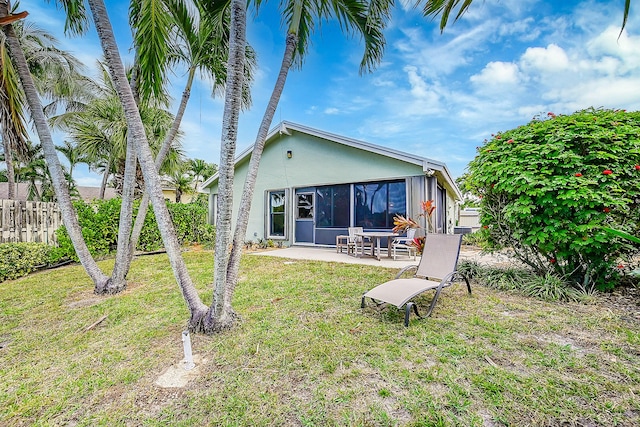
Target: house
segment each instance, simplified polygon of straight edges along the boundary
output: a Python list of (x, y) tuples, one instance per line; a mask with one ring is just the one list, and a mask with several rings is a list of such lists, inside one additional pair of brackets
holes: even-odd
[[(435, 200), (434, 224), (437, 232), (452, 233), (457, 215), (457, 202), (462, 196), (445, 164), (438, 161), (348, 138), (298, 124), (284, 121), (271, 130), (267, 137), (257, 179), (245, 241), (268, 239), (287, 245), (335, 245), (337, 235), (345, 235), (349, 226), (361, 226), (367, 231), (388, 231), (392, 229), (394, 215), (408, 215), (415, 218), (421, 213), (421, 201)], [(235, 219), (248, 167), (252, 146), (236, 158), (233, 198)], [(215, 224), (218, 187), (218, 174), (203, 182), (202, 191), (209, 194), (209, 222)]]

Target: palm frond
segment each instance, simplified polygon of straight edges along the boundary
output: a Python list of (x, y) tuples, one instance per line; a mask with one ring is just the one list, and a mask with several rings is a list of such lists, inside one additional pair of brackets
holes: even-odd
[[(423, 10), (424, 17), (432, 17), (434, 20), (439, 14), (441, 18), (439, 27), (442, 33), (448, 23), (452, 10), (458, 7), (458, 11), (455, 17), (454, 22), (458, 20), (468, 9), (472, 2), (472, 0), (427, 0), (424, 5)], [(420, 4), (422, 1), (418, 1), (416, 5)]]

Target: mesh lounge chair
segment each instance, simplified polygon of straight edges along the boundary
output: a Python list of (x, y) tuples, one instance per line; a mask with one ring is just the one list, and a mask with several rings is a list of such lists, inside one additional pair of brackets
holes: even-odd
[[(423, 254), (418, 266), (409, 266), (402, 269), (398, 274), (395, 279), (377, 286), (364, 294), (362, 298), (361, 307), (365, 308), (365, 298), (371, 298), (378, 306), (386, 303), (392, 304), (400, 309), (405, 308), (404, 326), (408, 327), (411, 310), (419, 317), (421, 317), (414, 302), (410, 301), (415, 297), (428, 290), (436, 290), (425, 318), (429, 316), (432, 312), (442, 289), (453, 284), (456, 278), (461, 277), (465, 280), (469, 294), (471, 294), (471, 289), (468, 279), (456, 270), (460, 248), (462, 235), (427, 234)], [(415, 277), (409, 278), (400, 278), (404, 273), (416, 269)]]

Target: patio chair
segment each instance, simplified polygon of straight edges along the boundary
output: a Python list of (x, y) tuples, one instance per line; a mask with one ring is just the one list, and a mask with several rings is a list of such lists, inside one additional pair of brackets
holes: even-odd
[(358, 256), (358, 250), (362, 249), (363, 253), (362, 254), (363, 256), (366, 248), (368, 247), (371, 255), (373, 255), (374, 247), (374, 243), (370, 239), (359, 236), (355, 234), (363, 232), (363, 227), (350, 227), (348, 228), (347, 253), (349, 254), (353, 254), (354, 256)]
[(403, 236), (394, 238), (391, 245), (393, 258), (395, 261), (397, 258), (398, 252), (407, 252), (410, 257), (413, 256), (414, 261), (416, 258), (417, 249), (413, 242), (416, 232), (416, 228), (409, 228), (406, 232), (406, 236)]
[[(436, 290), (425, 318), (430, 316), (434, 308), (441, 291), (446, 287), (451, 286), (458, 277), (463, 278), (466, 283), (469, 295), (472, 293), (468, 278), (456, 270), (460, 248), (462, 235), (427, 234), (423, 252), (419, 265), (405, 267), (397, 274), (395, 279), (379, 285), (362, 295), (361, 307), (365, 309), (365, 299), (370, 297), (377, 305), (392, 304), (401, 309), (405, 309), (404, 325), (408, 328), (411, 309), (420, 318), (416, 304), (411, 299), (429, 290)], [(412, 278), (400, 278), (403, 274), (413, 270), (417, 270)]]

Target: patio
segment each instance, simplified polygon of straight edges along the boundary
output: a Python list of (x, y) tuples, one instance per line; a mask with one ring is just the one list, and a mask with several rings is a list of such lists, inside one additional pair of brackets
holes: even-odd
[[(257, 252), (247, 252), (248, 255), (279, 257), (284, 258), (304, 260), (311, 260), (346, 263), (353, 264), (361, 264), (388, 268), (399, 269), (405, 266), (419, 263), (419, 257), (414, 261), (411, 257), (405, 256), (398, 257), (397, 260), (386, 256), (386, 247), (382, 252), (381, 261), (369, 256), (361, 257), (354, 257), (343, 252), (341, 253), (336, 252), (335, 248), (327, 247), (321, 247), (299, 246), (294, 245), (290, 247), (279, 249), (274, 249)], [(462, 245), (460, 252), (460, 260), (474, 260), (481, 263), (492, 264), (509, 262), (509, 258), (504, 255), (483, 254), (477, 247)]]

